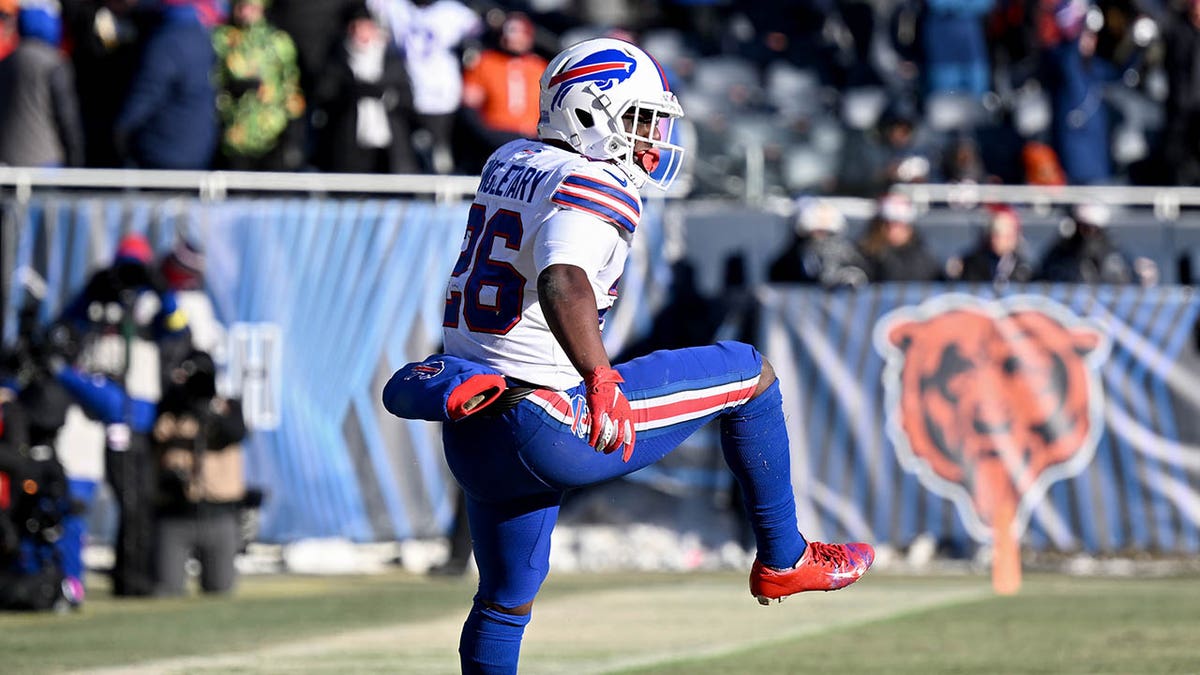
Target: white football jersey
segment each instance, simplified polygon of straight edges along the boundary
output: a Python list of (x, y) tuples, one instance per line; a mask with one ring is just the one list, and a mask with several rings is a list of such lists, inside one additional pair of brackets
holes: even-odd
[(462, 94), (462, 63), (455, 50), (464, 39), (483, 30), (482, 20), (474, 11), (456, 0), (439, 0), (427, 6), (418, 6), (407, 0), (371, 0), (369, 6), (391, 32), (395, 43), (403, 50), (412, 86), (415, 108), (418, 113), (434, 115), (452, 113), (460, 107)]
[(551, 264), (570, 264), (585, 269), (596, 299), (597, 320), (602, 327), (605, 312), (613, 305), (642, 205), (637, 189), (619, 167), (535, 141), (517, 140), (500, 147), (486, 162), (470, 212), (461, 251), (448, 285), (444, 321), (445, 352), (488, 365), (510, 377), (558, 390), (576, 386), (582, 379), (550, 331), (538, 299), (537, 278)]

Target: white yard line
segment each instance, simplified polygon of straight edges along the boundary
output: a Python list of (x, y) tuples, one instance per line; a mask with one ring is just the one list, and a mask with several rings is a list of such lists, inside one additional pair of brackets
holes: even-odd
[[(910, 590), (892, 583), (873, 588), (868, 577), (862, 584), (833, 594), (811, 593), (791, 598), (781, 605), (760, 607), (746, 592), (732, 592), (729, 583), (684, 580), (675, 585), (620, 589), (583, 594), (538, 603), (522, 649), (522, 675), (547, 675), (565, 672), (594, 674), (694, 657), (709, 657), (853, 626), (934, 607), (950, 605), (988, 596), (991, 592), (986, 582), (968, 579), (936, 585), (924, 583)], [(467, 603), (464, 595), (463, 613), (422, 623), (404, 623), (326, 635), (239, 652), (181, 657), (77, 672), (93, 675), (148, 675), (240, 672), (245, 673), (406, 673), (433, 675), (458, 673), (457, 642)]]

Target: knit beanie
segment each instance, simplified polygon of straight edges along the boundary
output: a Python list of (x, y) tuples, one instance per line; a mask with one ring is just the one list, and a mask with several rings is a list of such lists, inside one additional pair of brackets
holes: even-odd
[(161, 273), (168, 286), (175, 290), (195, 290), (201, 288), (204, 282), (204, 267), (205, 263), (204, 252), (190, 241), (180, 240), (163, 260), (161, 266)]
[(118, 242), (115, 258), (117, 262), (135, 262), (143, 264), (149, 264), (153, 257), (153, 252), (148, 240), (142, 234), (128, 234)]

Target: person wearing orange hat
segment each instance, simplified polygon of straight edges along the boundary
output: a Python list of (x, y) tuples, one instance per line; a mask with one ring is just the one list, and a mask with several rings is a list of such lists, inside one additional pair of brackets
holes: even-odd
[(17, 14), (19, 9), (17, 0), (0, 0), (0, 61), (5, 59), (15, 50), (19, 40), (17, 28)]

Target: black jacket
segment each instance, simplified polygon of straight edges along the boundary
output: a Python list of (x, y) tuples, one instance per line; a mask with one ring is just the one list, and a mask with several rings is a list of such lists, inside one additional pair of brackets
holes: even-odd
[(768, 274), (768, 281), (819, 284), (828, 288), (861, 286), (868, 281), (868, 264), (852, 242), (838, 235), (824, 237), (796, 236), (789, 247), (772, 262)]
[[(418, 166), (411, 147), (408, 118), (413, 108), (411, 85), (402, 56), (391, 50), (386, 53), (383, 74), (378, 82), (370, 83), (357, 80), (349, 64), (349, 55), (344, 47), (339, 45), (318, 84), (313, 99), (325, 122), (319, 129), (315, 163), (322, 171), (361, 173), (417, 173)], [(369, 152), (360, 147), (357, 140), (358, 103), (361, 98), (382, 98), (388, 113), (392, 140), (386, 151), (385, 166), (378, 166), (377, 153)]]

